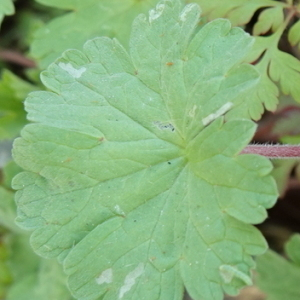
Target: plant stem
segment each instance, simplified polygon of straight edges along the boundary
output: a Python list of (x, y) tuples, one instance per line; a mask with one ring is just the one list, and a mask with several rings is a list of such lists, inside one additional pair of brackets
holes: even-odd
[(248, 145), (247, 147), (243, 149), (241, 153), (244, 154), (246, 153), (257, 154), (264, 156), (271, 159), (275, 159), (294, 158), (300, 158), (300, 145)]
[(9, 63), (13, 63), (21, 66), (22, 67), (28, 68), (32, 68), (36, 67), (35, 62), (32, 60), (26, 57), (22, 54), (16, 51), (0, 49), (0, 60), (2, 60)]

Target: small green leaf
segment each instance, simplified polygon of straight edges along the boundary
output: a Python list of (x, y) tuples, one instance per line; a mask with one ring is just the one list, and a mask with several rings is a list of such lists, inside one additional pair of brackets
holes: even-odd
[(294, 234), (286, 244), (285, 247), (286, 252), (289, 257), (293, 262), (294, 263), (300, 267), (300, 234)]
[(199, 4), (202, 10), (204, 15), (208, 15), (209, 19), (211, 20), (222, 17), (228, 18), (232, 22), (233, 26), (244, 25), (248, 23), (251, 19), (256, 11), (260, 8), (267, 7), (272, 7), (276, 5), (276, 2), (271, 0), (251, 0), (253, 1), (245, 0), (214, 1), (202, 0), (196, 0), (192, 1), (190, 0), (187, 2), (195, 2)]
[(279, 92), (277, 86), (269, 79), (268, 75), (262, 72), (260, 79), (257, 85), (253, 87), (250, 91), (245, 92), (237, 101), (237, 106), (235, 110), (228, 113), (228, 117), (234, 116), (238, 116), (246, 118), (250, 117), (255, 120), (259, 120), (265, 109), (265, 108), (270, 111), (275, 111), (278, 103), (278, 96)]
[(300, 38), (300, 20), (298, 20), (290, 29), (288, 35), (288, 39), (292, 46), (294, 46), (298, 45), (299, 48)]
[(296, 101), (300, 102), (300, 84), (299, 86), (300, 78), (300, 61), (296, 58), (284, 52), (278, 50), (274, 50), (274, 53), (271, 61), (270, 62), (270, 67), (269, 71), (270, 73), (270, 77), (275, 81), (279, 82), (281, 88), (284, 94), (291, 94)]
[(292, 260), (292, 263), (281, 256), (270, 250), (262, 256), (257, 258), (257, 273), (258, 271), (257, 283), (260, 289), (267, 294), (267, 300), (296, 300), (300, 299), (300, 292), (299, 288), (300, 276), (299, 251), (300, 253), (300, 237), (298, 233), (290, 239), (286, 246), (287, 253)]
[[(252, 63), (259, 59), (262, 55), (273, 43), (273, 35), (269, 35), (271, 36), (259, 36), (255, 37), (255, 41), (251, 51), (248, 55), (246, 61)], [(267, 75), (265, 72), (263, 75)]]
[(0, 5), (0, 27), (5, 15), (13, 15), (15, 11), (14, 6), (12, 0), (1, 0)]
[(271, 30), (275, 32), (284, 21), (283, 7), (278, 6), (276, 7), (277, 6), (270, 8), (264, 10), (259, 16), (258, 22), (255, 23), (253, 30), (253, 34), (255, 35), (259, 35), (264, 34)]
[[(194, 299), (223, 299), (223, 293), (235, 294), (246, 284), (250, 283), (250, 271), (255, 265), (252, 256), (262, 254), (266, 249), (266, 243), (259, 231), (249, 224), (262, 222), (267, 216), (266, 209), (275, 203), (277, 192), (274, 181), (269, 174), (272, 168), (270, 162), (263, 157), (239, 154), (252, 138), (257, 125), (246, 119), (237, 119), (234, 113), (240, 97), (258, 83), (258, 74), (253, 66), (241, 63), (251, 48), (253, 40), (239, 28), (232, 29), (228, 21), (219, 19), (207, 24), (196, 32), (200, 9), (195, 3), (182, 8), (181, 1), (164, 0), (149, 12), (149, 16), (139, 15), (133, 23), (128, 53), (117, 40), (103, 37), (87, 41), (82, 51), (69, 50), (42, 74), (42, 80), (50, 91), (33, 92), (25, 102), (28, 117), (33, 123), (25, 127), (20, 138), (14, 144), (14, 159), (26, 171), (14, 177), (13, 186), (17, 189), (18, 225), (32, 231), (31, 245), (38, 254), (50, 258), (57, 257), (69, 278), (68, 286), (78, 300), (110, 299), (181, 300), (185, 286)], [(232, 277), (229, 283), (223, 276), (229, 265)], [(225, 122), (227, 111), (231, 111), (234, 116)]]

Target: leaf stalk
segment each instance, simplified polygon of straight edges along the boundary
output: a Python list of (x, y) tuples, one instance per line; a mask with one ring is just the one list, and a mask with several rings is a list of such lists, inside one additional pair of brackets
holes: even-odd
[(264, 156), (271, 159), (299, 159), (300, 157), (300, 145), (266, 145), (268, 144), (260, 145), (255, 145), (251, 144), (244, 148), (241, 153), (244, 154), (256, 154)]

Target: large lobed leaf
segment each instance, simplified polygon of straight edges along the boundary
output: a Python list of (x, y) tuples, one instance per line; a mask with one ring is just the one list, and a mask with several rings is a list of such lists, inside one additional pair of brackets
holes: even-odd
[[(116, 39), (98, 38), (85, 43), (83, 51), (69, 50), (42, 74), (42, 81), (52, 91), (32, 93), (26, 101), (27, 116), (34, 124), (27, 125), (14, 146), (14, 158), (19, 165), (27, 171), (14, 178), (18, 208), (18, 225), (32, 231), (31, 243), (36, 252), (47, 258), (58, 257), (69, 277), (69, 286), (76, 299), (152, 299), (171, 300), (182, 299), (184, 286), (194, 299), (222, 299), (223, 293), (236, 294), (241, 287), (251, 284), (250, 269), (254, 267), (252, 256), (263, 253), (267, 247), (263, 237), (250, 223), (261, 223), (266, 217), (266, 209), (274, 204), (277, 193), (274, 181), (269, 174), (271, 167), (269, 160), (253, 155), (238, 155), (251, 139), (256, 125), (247, 119), (236, 119), (235, 111), (239, 96), (254, 86), (258, 80), (258, 74), (252, 66), (240, 63), (251, 47), (252, 39), (239, 28), (231, 29), (228, 20), (217, 20), (207, 24), (196, 34), (195, 29), (199, 20), (199, 7), (194, 3), (182, 9), (180, 1), (165, 0), (149, 12), (149, 18), (142, 14), (134, 20), (128, 54)], [(222, 116), (231, 109), (231, 117), (226, 123)]]

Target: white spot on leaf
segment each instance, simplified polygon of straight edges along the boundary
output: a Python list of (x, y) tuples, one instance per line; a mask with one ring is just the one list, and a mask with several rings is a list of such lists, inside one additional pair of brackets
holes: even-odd
[(96, 280), (97, 284), (102, 285), (100, 284), (107, 283), (111, 283), (113, 280), (113, 270), (111, 268), (104, 270), (100, 275), (100, 276), (96, 278)]
[(125, 294), (132, 288), (135, 283), (136, 279), (143, 274), (144, 270), (144, 264), (142, 263), (140, 263), (132, 272), (128, 273), (124, 280), (124, 284), (123, 285), (120, 289), (119, 294), (119, 299), (122, 299)]
[(187, 18), (188, 14), (193, 10), (198, 8), (196, 6), (193, 2), (192, 4), (189, 4), (185, 6), (183, 10), (179, 16), (180, 20), (183, 22), (185, 22)]
[(119, 205), (115, 205), (114, 207), (115, 211), (117, 214), (125, 216), (125, 212), (123, 211)]
[(214, 120), (227, 112), (233, 105), (233, 103), (232, 102), (228, 102), (225, 104), (216, 111), (216, 112), (209, 115), (203, 119), (202, 120), (203, 125), (205, 126), (212, 122)]
[(149, 12), (149, 21), (150, 23), (154, 20), (160, 17), (165, 7), (165, 5), (163, 4), (158, 4), (155, 9), (151, 9)]
[(229, 283), (234, 279), (232, 278), (236, 277), (241, 280), (247, 285), (252, 285), (252, 279), (246, 274), (239, 270), (235, 267), (230, 265), (222, 265), (219, 267), (219, 271), (221, 276), (225, 283)]
[(84, 67), (82, 67), (79, 69), (74, 68), (71, 63), (65, 63), (61, 62), (57, 65), (62, 69), (65, 70), (68, 74), (75, 78), (80, 78), (82, 74), (86, 71), (86, 68)]

